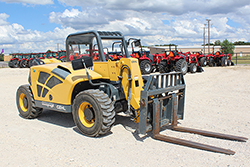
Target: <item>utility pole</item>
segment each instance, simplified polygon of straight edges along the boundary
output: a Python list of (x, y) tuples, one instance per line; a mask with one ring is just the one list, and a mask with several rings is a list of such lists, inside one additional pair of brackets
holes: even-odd
[(205, 34), (206, 24), (204, 24), (203, 31), (203, 53), (205, 56)]
[(57, 43), (57, 51), (59, 51), (59, 43)]
[(206, 20), (208, 23), (208, 55), (210, 52), (210, 24), (209, 24), (211, 20), (212, 19), (206, 19)]

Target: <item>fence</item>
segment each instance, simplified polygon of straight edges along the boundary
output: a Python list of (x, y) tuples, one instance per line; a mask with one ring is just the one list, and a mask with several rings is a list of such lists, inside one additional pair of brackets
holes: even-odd
[(232, 60), (236, 65), (241, 64), (250, 64), (250, 52), (241, 52), (239, 53), (234, 53), (234, 56), (232, 56)]

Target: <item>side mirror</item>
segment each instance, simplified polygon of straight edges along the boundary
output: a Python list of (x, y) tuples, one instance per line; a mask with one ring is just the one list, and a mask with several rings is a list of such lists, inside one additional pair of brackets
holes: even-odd
[(72, 63), (73, 70), (85, 69), (83, 68), (87, 67), (85, 68), (91, 67), (93, 66), (93, 62), (92, 58), (87, 56), (84, 56), (79, 59), (72, 60), (71, 65)]

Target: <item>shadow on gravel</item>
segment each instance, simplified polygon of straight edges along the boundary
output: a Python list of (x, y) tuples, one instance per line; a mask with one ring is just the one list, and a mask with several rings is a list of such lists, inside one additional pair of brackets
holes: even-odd
[(133, 134), (134, 138), (138, 141), (142, 141), (143, 143), (143, 140), (149, 137), (150, 137), (150, 133), (145, 135), (139, 135), (137, 128), (138, 130), (138, 124), (136, 123), (132, 120), (131, 121), (131, 117), (127, 116), (120, 115), (116, 115), (116, 120), (114, 124), (115, 127), (116, 125), (121, 124), (124, 128), (125, 129)]
[(37, 120), (56, 125), (68, 128), (71, 128), (75, 126), (75, 124), (73, 120), (73, 117), (71, 113), (63, 113), (55, 111), (49, 110), (43, 110), (42, 114), (37, 118)]

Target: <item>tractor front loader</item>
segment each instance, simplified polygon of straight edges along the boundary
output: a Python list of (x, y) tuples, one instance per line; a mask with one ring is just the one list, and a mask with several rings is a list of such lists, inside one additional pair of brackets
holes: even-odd
[[(127, 48), (127, 44), (121, 32), (86, 31), (81, 33), (71, 34), (66, 38), (66, 57), (68, 62), (64, 62), (52, 64), (47, 64), (30, 67), (29, 84), (20, 86), (17, 91), (16, 98), (17, 107), (21, 116), (25, 118), (34, 118), (40, 115), (43, 109), (48, 109), (68, 113), (72, 113), (74, 122), (82, 134), (94, 137), (105, 134), (110, 130), (115, 121), (115, 115), (120, 112), (124, 112), (131, 115), (134, 121), (139, 124), (138, 133), (144, 134), (153, 130), (153, 138), (200, 149), (228, 154), (234, 154), (233, 151), (183, 140), (159, 134), (161, 126), (169, 125), (175, 130), (210, 136), (242, 141), (246, 141), (247, 138), (221, 134), (186, 128), (177, 126), (177, 120), (184, 118), (185, 84), (183, 74), (177, 72), (173, 73), (166, 73), (149, 75), (143, 78), (139, 66), (138, 59), (129, 57)], [(119, 39), (121, 43), (122, 52), (126, 58), (122, 58), (116, 61), (108, 60), (107, 62), (103, 49)], [(70, 55), (80, 51), (84, 56), (69, 62)], [(98, 59), (94, 60), (93, 58), (97, 53)], [(98, 52), (94, 47), (97, 43)]]

